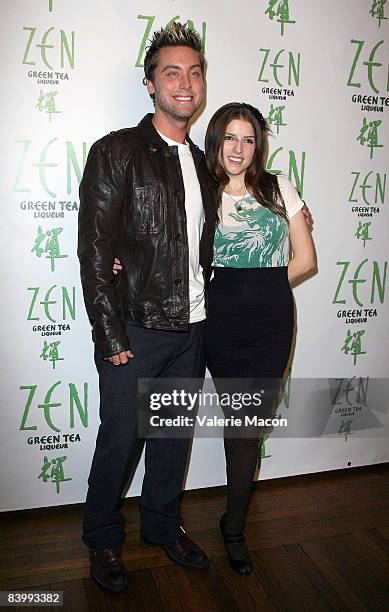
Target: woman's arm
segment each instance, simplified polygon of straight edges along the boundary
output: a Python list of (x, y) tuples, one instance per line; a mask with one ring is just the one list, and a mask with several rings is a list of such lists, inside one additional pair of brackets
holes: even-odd
[(317, 273), (317, 261), (315, 248), (310, 229), (307, 225), (303, 212), (301, 210), (291, 217), (289, 224), (290, 239), (292, 254), (288, 267), (288, 277), (290, 285), (294, 287), (313, 275)]

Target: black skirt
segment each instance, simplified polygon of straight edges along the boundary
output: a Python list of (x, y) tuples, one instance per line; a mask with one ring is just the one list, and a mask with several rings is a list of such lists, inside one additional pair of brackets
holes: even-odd
[(287, 275), (287, 267), (275, 267), (273, 268), (215, 268), (208, 295), (208, 309), (206, 323), (206, 358), (207, 366), (213, 378), (281, 378), (286, 368), (292, 344), (294, 323), (294, 302)]

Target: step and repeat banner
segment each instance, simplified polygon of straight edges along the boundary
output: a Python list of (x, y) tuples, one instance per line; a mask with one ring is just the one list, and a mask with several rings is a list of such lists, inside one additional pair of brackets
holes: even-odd
[[(389, 461), (387, 405), (381, 389), (388, 372), (388, 264), (389, 42), (389, 4), (384, 0), (327, 1), (293, 0), (198, 1), (192, 0), (3, 0), (1, 5), (2, 149), (0, 174), (2, 290), (1, 309), (3, 359), (1, 392), (0, 511), (79, 502), (84, 501), (98, 423), (98, 388), (89, 323), (84, 309), (76, 252), (79, 185), (90, 144), (109, 131), (136, 124), (153, 106), (142, 81), (144, 51), (152, 32), (175, 20), (188, 23), (200, 33), (208, 64), (206, 106), (191, 128), (191, 137), (202, 147), (207, 122), (218, 107), (230, 101), (245, 101), (259, 107), (272, 128), (267, 168), (287, 174), (309, 205), (315, 220), (314, 235), (319, 261), (319, 274), (295, 290), (298, 326), (294, 361), (279, 410), (294, 423), (288, 435), (267, 437), (262, 448), (261, 478), (268, 478)], [(225, 484), (225, 472), (222, 439), (195, 438), (186, 489)], [(141, 464), (127, 495), (139, 495), (143, 469)]]

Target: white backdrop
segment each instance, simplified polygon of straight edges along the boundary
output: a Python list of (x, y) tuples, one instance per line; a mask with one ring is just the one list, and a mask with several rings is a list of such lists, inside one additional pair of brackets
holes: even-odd
[[(257, 105), (273, 125), (269, 168), (285, 172), (302, 192), (314, 215), (320, 274), (295, 290), (298, 315), (298, 337), (292, 375), (309, 379), (343, 378), (342, 390), (352, 378), (355, 386), (387, 376), (388, 357), (387, 262), (388, 189), (387, 182), (389, 90), (388, 5), (375, 0), (313, 2), (309, 0), (247, 0), (243, 3), (184, 0), (115, 0), (109, 3), (97, 0), (3, 0), (1, 26), (2, 56), (1, 65), (2, 83), (1, 232), (2, 290), (1, 311), (3, 351), (0, 464), (1, 490), (0, 511), (83, 501), (98, 423), (98, 391), (89, 326), (83, 305), (76, 253), (78, 186), (90, 144), (109, 131), (136, 124), (153, 106), (142, 84), (144, 45), (149, 33), (173, 19), (192, 22), (202, 36), (208, 63), (206, 107), (191, 129), (192, 139), (202, 146), (206, 124), (217, 107), (232, 100), (245, 101)], [(388, 425), (385, 407), (366, 406), (355, 395), (349, 403), (343, 391), (340, 403), (329, 404), (329, 418), (320, 438), (267, 439), (260, 477), (266, 478), (389, 461)], [(222, 440), (195, 439), (186, 488), (211, 486), (225, 483)], [(139, 467), (128, 495), (139, 494), (143, 466)], [(293, 402), (293, 382), (290, 401), (282, 410), (287, 414), (302, 407)], [(309, 405), (302, 419), (309, 420)], [(375, 418), (362, 419), (364, 412)]]

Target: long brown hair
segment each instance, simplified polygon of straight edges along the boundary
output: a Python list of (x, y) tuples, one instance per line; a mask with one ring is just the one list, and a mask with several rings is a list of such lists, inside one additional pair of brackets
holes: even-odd
[(217, 110), (211, 119), (208, 126), (205, 139), (205, 152), (208, 169), (214, 179), (218, 184), (218, 205), (220, 209), (223, 191), (230, 180), (220, 160), (220, 154), (228, 124), (235, 119), (242, 119), (250, 122), (254, 130), (255, 136), (255, 151), (252, 161), (245, 174), (245, 187), (260, 204), (287, 220), (287, 214), (284, 201), (281, 194), (276, 176), (266, 171), (267, 141), (267, 134), (271, 129), (259, 110), (249, 104), (233, 102), (223, 106)]

